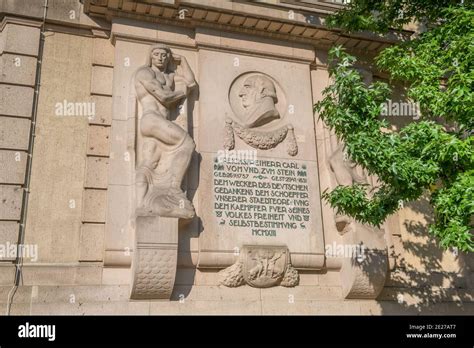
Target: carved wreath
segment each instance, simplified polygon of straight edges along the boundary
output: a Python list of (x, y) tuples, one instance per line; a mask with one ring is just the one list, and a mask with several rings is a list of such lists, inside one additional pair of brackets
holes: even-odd
[(259, 131), (247, 128), (230, 119), (226, 119), (224, 146), (225, 150), (234, 150), (235, 144), (234, 132), (247, 144), (255, 148), (265, 150), (270, 149), (275, 147), (287, 138), (287, 153), (292, 156), (295, 156), (298, 152), (298, 148), (294, 132), (294, 128), (290, 123), (275, 130), (271, 131)]

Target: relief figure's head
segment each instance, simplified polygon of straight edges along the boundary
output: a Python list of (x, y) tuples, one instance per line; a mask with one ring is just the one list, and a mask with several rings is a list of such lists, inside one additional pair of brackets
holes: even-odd
[(266, 98), (271, 98), (274, 104), (278, 102), (274, 84), (271, 80), (264, 76), (256, 75), (257, 76), (252, 76), (246, 79), (243, 86), (239, 92), (239, 96), (242, 102), (242, 106), (246, 109), (253, 106), (258, 103), (260, 103)]
[(239, 96), (246, 115), (244, 125), (248, 127), (254, 127), (262, 125), (280, 117), (279, 114), (274, 105), (278, 102), (275, 85), (269, 78), (261, 75), (254, 75), (247, 78), (237, 95)]
[(171, 58), (171, 51), (169, 47), (165, 45), (161, 44), (151, 45), (150, 50), (148, 66), (155, 67), (161, 71), (167, 71)]

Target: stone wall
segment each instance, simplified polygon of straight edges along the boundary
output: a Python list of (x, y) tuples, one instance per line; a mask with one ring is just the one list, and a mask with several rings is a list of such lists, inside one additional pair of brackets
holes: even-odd
[[(35, 20), (6, 16), (0, 21), (0, 156), (2, 164), (0, 170), (0, 243), (5, 246), (16, 245), (19, 240), (20, 223), (24, 223), (22, 219), (22, 207), (26, 193), (25, 173), (27, 169), (29, 147), (32, 140), (30, 131), (34, 104), (38, 54), (40, 39), (40, 23)], [(2, 283), (12, 284), (14, 274), (10, 263), (15, 258), (11, 255), (6, 255), (0, 260), (1, 274), (0, 278)]]

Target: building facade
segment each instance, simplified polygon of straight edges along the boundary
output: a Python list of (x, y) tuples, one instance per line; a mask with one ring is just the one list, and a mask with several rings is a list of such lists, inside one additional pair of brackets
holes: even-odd
[[(358, 57), (357, 67), (367, 83), (388, 78), (371, 64), (376, 54), (396, 41), (396, 35), (346, 34), (324, 26), (326, 16), (344, 6), (336, 1), (312, 1), (50, 0), (0, 0), (0, 155), (0, 309), (7, 314), (357, 314), (473, 314), (473, 258), (453, 250), (443, 252), (426, 231), (433, 216), (426, 199), (405, 205), (378, 230), (335, 213), (320, 196), (324, 190), (361, 181), (373, 186), (377, 181), (347, 159), (342, 145), (312, 110), (329, 81), (327, 56), (330, 46), (341, 44)], [(408, 123), (409, 117), (388, 117), (395, 128)], [(392, 99), (402, 101), (404, 95), (398, 87)]]

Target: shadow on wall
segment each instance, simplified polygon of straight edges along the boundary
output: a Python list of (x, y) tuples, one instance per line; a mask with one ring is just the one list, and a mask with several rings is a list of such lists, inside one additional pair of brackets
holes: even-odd
[[(400, 245), (392, 249), (389, 256), (395, 258), (395, 268), (388, 273), (384, 288), (377, 298), (377, 302), (381, 308), (381, 314), (469, 314), (473, 314), (474, 298), (470, 282), (471, 271), (473, 260), (473, 254), (458, 253), (454, 250), (443, 251), (438, 245), (437, 241), (428, 231), (428, 225), (433, 222), (433, 215), (428, 196), (411, 203), (406, 207), (412, 210), (413, 214), (421, 214), (422, 219), (402, 221), (405, 231), (402, 232)], [(371, 273), (374, 278), (374, 270), (380, 269), (380, 265), (373, 263), (380, 263), (380, 258), (368, 254), (362, 264), (358, 264), (364, 273)]]

